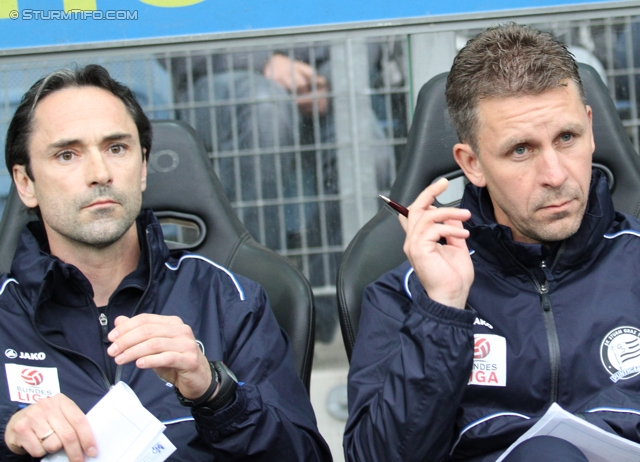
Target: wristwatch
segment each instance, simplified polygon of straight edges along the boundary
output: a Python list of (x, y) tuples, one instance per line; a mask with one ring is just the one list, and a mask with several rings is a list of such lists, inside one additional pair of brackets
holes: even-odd
[[(233, 400), (238, 384), (238, 380), (231, 370), (221, 361), (209, 361), (212, 375), (212, 380), (210, 386), (201, 397), (195, 400), (191, 400), (184, 397), (180, 392), (176, 386), (174, 390), (181, 405), (192, 408), (193, 411), (206, 415), (211, 415), (216, 411), (221, 409)], [(211, 397), (215, 392), (218, 387), (220, 383), (217, 395), (212, 400)]]

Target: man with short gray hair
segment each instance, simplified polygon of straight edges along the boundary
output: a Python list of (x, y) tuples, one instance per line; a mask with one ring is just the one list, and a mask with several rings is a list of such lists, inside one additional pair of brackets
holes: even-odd
[[(368, 287), (363, 297), (362, 312), (349, 375), (349, 414), (344, 443), (347, 460), (439, 461), (444, 460), (494, 461), (555, 403), (606, 430), (640, 442), (640, 402), (637, 346), (640, 342), (640, 293), (636, 280), (640, 230), (639, 220), (614, 211), (606, 178), (592, 167), (594, 144), (591, 109), (586, 103), (577, 65), (565, 46), (548, 34), (514, 24), (487, 29), (468, 42), (455, 59), (447, 81), (446, 94), (449, 113), (459, 138), (452, 154), (469, 181), (460, 208), (433, 207), (434, 199), (447, 188), (447, 180), (438, 180), (423, 191), (400, 220), (406, 234), (404, 250), (409, 260)], [(506, 461), (588, 460), (577, 447), (561, 439), (546, 437), (521, 444)], [(629, 353), (616, 359), (616, 349)], [(626, 337), (616, 341), (618, 331)]]

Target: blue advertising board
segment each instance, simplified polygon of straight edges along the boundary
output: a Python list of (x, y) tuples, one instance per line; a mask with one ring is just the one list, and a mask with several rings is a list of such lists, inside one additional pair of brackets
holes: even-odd
[(148, 39), (205, 34), (225, 33), (370, 21), (379, 21), (461, 13), (477, 13), (512, 9), (613, 2), (609, 0), (461, 0), (450, 2), (432, 0), (391, 2), (387, 0), (303, 0), (297, 1), (271, 0), (49, 0), (0, 0), (0, 51), (36, 47)]

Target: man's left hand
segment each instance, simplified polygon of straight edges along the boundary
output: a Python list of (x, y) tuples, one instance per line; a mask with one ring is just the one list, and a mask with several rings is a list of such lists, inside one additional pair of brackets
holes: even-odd
[(189, 326), (183, 323), (179, 317), (150, 314), (142, 314), (132, 317), (120, 316), (114, 320), (115, 328), (107, 335), (112, 344), (107, 351), (109, 355), (115, 358), (115, 362), (120, 365), (135, 361), (137, 367), (143, 369), (153, 369), (159, 377), (175, 386), (185, 398), (194, 400), (201, 397), (207, 391), (212, 379), (211, 370), (207, 359), (201, 351)]

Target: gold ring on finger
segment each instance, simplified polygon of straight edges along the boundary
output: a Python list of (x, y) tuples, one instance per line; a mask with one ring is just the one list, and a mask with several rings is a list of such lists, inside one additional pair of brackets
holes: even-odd
[(43, 442), (49, 437), (55, 433), (56, 432), (52, 429), (51, 429), (41, 437), (39, 438), (41, 442)]

